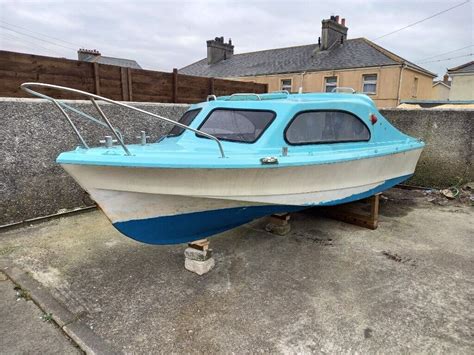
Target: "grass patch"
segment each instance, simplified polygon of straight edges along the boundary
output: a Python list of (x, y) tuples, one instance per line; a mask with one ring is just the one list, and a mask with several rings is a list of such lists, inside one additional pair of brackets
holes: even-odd
[(31, 297), (28, 291), (19, 286), (15, 286), (14, 289), (16, 292), (17, 300), (18, 300), (22, 299), (26, 301), (31, 300)]

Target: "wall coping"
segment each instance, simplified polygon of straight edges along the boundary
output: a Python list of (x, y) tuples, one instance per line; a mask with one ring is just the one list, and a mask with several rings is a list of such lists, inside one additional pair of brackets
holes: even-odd
[[(187, 107), (192, 104), (178, 103), (170, 103), (148, 102), (121, 101), (116, 101), (121, 103), (128, 104), (136, 106), (137, 105), (153, 105), (167, 107)], [(32, 103), (46, 103), (51, 102), (47, 99), (33, 98), (24, 98), (4, 97), (0, 97), (0, 102), (9, 102)], [(75, 103), (80, 104), (92, 104), (90, 100), (74, 100), (60, 99), (61, 103), (62, 102), (73, 104)], [(112, 105), (112, 104), (105, 102), (100, 102), (101, 105)]]

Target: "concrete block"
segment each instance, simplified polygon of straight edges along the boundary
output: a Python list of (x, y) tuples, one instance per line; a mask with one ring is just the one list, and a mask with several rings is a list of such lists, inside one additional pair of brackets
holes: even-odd
[(189, 271), (193, 272), (199, 275), (202, 275), (208, 272), (215, 266), (215, 262), (214, 258), (210, 258), (204, 261), (199, 261), (186, 258), (185, 261), (185, 268)]
[(272, 223), (268, 223), (265, 228), (266, 231), (274, 234), (283, 236), (288, 234), (291, 230), (291, 224), (289, 223), (287, 223), (283, 225), (279, 225)]
[(212, 251), (211, 249), (203, 250), (199, 250), (191, 247), (187, 247), (189, 248), (186, 248), (184, 254), (186, 259), (188, 259), (198, 261), (204, 261), (210, 259), (212, 256)]

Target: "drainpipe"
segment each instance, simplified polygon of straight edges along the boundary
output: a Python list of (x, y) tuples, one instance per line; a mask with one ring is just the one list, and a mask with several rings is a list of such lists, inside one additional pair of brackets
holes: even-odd
[(306, 71), (304, 71), (303, 73), (302, 71), (301, 78), (301, 85), (299, 90), (297, 91), (301, 91), (304, 92), (304, 77), (306, 73)]
[(407, 66), (405, 62), (403, 62), (403, 64), (401, 68), (399, 82), (398, 88), (397, 101), (397, 107), (400, 104), (401, 100), (401, 95), (402, 79), (403, 71), (406, 66)]

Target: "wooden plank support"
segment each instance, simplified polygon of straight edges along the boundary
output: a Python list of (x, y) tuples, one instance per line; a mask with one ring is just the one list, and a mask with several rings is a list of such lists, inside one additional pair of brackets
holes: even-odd
[(178, 69), (176, 68), (173, 69), (172, 78), (172, 103), (177, 103), (178, 101)]
[(214, 89), (214, 78), (210, 77), (212, 78), (209, 78), (208, 83), (208, 95), (213, 95), (215, 90)]
[(129, 101), (133, 101), (132, 83), (132, 70), (131, 68), (127, 68), (127, 73), (128, 91), (128, 95)]
[(188, 243), (188, 246), (195, 249), (202, 250), (208, 250), (209, 248), (209, 241), (206, 237), (205, 239), (202, 239), (198, 240)]
[(120, 79), (121, 83), (122, 99), (124, 101), (129, 101), (129, 97), (128, 95), (129, 91), (128, 86), (128, 81), (127, 72), (125, 67), (121, 67), (120, 70)]
[(374, 230), (378, 227), (379, 208), (380, 194), (377, 194), (365, 200), (370, 202), (370, 215), (363, 214), (355, 212), (348, 210), (349, 207), (353, 207), (354, 203), (347, 204), (330, 207), (325, 209), (325, 214), (331, 218), (362, 227)]
[(94, 81), (95, 94), (98, 95), (100, 95), (100, 81), (99, 68), (99, 64), (97, 63), (93, 63)]

